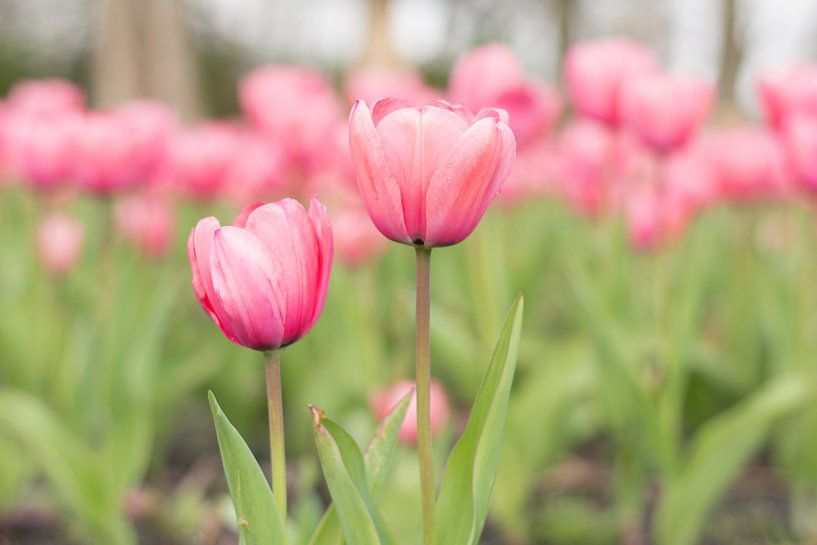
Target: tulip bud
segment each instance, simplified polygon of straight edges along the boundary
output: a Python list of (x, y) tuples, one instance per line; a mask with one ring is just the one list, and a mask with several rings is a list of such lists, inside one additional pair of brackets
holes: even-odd
[[(383, 420), (403, 397), (414, 390), (415, 384), (408, 380), (401, 380), (386, 390), (377, 392), (370, 398), (370, 405), (376, 420)], [(432, 435), (438, 435), (446, 426), (450, 417), (450, 404), (444, 388), (438, 381), (432, 380), (430, 384), (430, 425)], [(397, 439), (405, 444), (416, 444), (417, 435), (416, 393), (414, 391)]]
[(376, 102), (371, 111), (364, 102), (358, 101), (350, 113), (349, 142), (359, 190), (374, 224), (384, 236), (396, 242), (428, 248), (453, 245), (465, 239), (475, 228), (511, 171), (515, 157), (515, 140), (503, 111), (483, 109), (477, 116), (441, 101), (418, 107), (410, 107), (400, 100), (388, 99)]
[(116, 209), (116, 217), (118, 229), (124, 238), (132, 242), (149, 258), (155, 259), (163, 255), (167, 250), (172, 240), (175, 221), (174, 209), (168, 201), (159, 196), (142, 194), (125, 198), (118, 203)]
[(252, 205), (242, 212), (233, 226), (222, 227), (215, 217), (201, 219), (188, 237), (188, 252), (193, 278), (193, 288), (202, 306), (230, 340), (240, 345), (262, 351), (277, 349), (295, 342), (311, 329), (323, 309), (331, 270), (333, 250), (332, 232), (325, 207), (314, 198), (308, 212), (295, 200), (289, 199), (262, 205)]
[(39, 256), (42, 263), (51, 274), (57, 276), (63, 275), (70, 271), (76, 264), (80, 256), (84, 240), (84, 229), (82, 224), (75, 218), (61, 214), (52, 214), (41, 221), (37, 230), (37, 244)]

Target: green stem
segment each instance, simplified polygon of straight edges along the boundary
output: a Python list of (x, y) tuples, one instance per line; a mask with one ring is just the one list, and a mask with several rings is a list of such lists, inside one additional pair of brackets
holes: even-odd
[(265, 351), (265, 361), (267, 396), (269, 429), (272, 487), (276, 502), (283, 520), (286, 521), (287, 505), (286, 462), (282, 394), (280, 368), (280, 350)]
[(434, 521), (435, 497), (430, 420), (430, 382), (431, 378), (430, 349), (430, 262), (431, 250), (421, 247), (416, 247), (416, 376), (417, 448), (420, 471), (422, 502), (424, 545), (433, 545), (435, 532)]

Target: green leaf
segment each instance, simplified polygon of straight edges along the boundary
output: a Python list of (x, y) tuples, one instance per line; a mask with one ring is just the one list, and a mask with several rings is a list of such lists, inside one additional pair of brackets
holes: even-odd
[[(402, 398), (389, 413), (370, 439), (363, 456), (369, 492), (375, 500), (379, 497), (390, 470), (397, 444), (397, 438), (413, 394), (412, 392)], [(335, 545), (340, 542), (340, 526), (334, 505), (330, 505), (321, 520), (310, 540), (308, 545)]]
[(327, 418), (322, 411), (314, 407), (310, 407), (313, 414), (314, 436), (325, 479), (338, 516), (344, 539), (350, 545), (393, 545), (394, 541), (391, 537), (375, 507), (368, 489), (365, 465), (361, 453), (353, 439), (339, 426)]
[(523, 309), (523, 299), (521, 294), (514, 303), (507, 316), (485, 377), (475, 400), (468, 423), (461, 437), (457, 442), (447, 464), (437, 506), (437, 543), (448, 545), (469, 545), (477, 543), (486, 518), (499, 458), (502, 434), (513, 377), (515, 370), (521, 329)]
[(207, 393), (215, 425), (225, 473), (236, 513), (240, 540), (243, 545), (275, 545), (288, 543), (284, 524), (268, 482), (255, 458), (237, 430), (231, 424), (219, 406), (212, 392)]
[(813, 400), (816, 392), (813, 380), (796, 376), (785, 376), (777, 379), (735, 407), (710, 421), (698, 432), (693, 440), (689, 456), (679, 473), (667, 483), (667, 489), (657, 512), (657, 542), (661, 545), (691, 545), (695, 542), (708, 515), (717, 501), (751, 458), (760, 448), (772, 429), (780, 419), (801, 408)]

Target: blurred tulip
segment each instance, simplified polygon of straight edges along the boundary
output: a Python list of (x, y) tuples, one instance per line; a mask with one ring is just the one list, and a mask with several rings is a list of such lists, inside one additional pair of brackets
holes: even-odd
[(251, 72), (240, 82), (239, 95), (242, 108), (250, 121), (267, 134), (286, 151), (291, 160), (308, 165), (313, 154), (318, 153), (341, 115), (340, 104), (334, 90), (325, 80), (320, 72), (306, 68), (294, 66), (267, 66)]
[(804, 117), (795, 117), (786, 122), (783, 132), (783, 141), (794, 172), (800, 181), (811, 190), (817, 190), (817, 117), (809, 118)]
[(386, 241), (380, 234), (371, 221), (364, 208), (350, 207), (344, 208), (332, 216), (332, 221), (335, 247), (338, 255), (342, 262), (351, 267), (355, 267), (370, 261), (386, 249)]
[(791, 178), (782, 144), (768, 131), (755, 127), (747, 126), (709, 132), (701, 137), (699, 145), (712, 165), (718, 179), (721, 194), (726, 197), (741, 200), (784, 196), (792, 188)]
[[(402, 398), (414, 390), (415, 384), (408, 380), (401, 380), (385, 391), (376, 392), (370, 399), (370, 406), (375, 417), (378, 421), (382, 421)], [(430, 386), (430, 408), (431, 430), (432, 435), (436, 435), (444, 429), (450, 418), (450, 404), (444, 388), (438, 381), (432, 380)], [(406, 444), (416, 444), (417, 434), (416, 393), (413, 393), (407, 412), (398, 436), (398, 440)]]
[(53, 115), (60, 115), (66, 113), (78, 113), (82, 111), (85, 99), (81, 90), (74, 84), (65, 80), (53, 78), (54, 79), (25, 80), (15, 85), (8, 94), (6, 102), (8, 109), (15, 114), (49, 117)]
[(275, 198), (279, 198), (286, 193), (287, 184), (285, 159), (278, 145), (258, 133), (247, 131), (241, 135), (240, 140), (234, 150), (234, 156), (224, 176), (223, 190), (225, 195), (234, 203), (243, 206), (250, 202), (266, 201)]
[(514, 168), (497, 196), (497, 200), (503, 207), (511, 207), (520, 205), (554, 191), (554, 181), (557, 175), (558, 161), (558, 147), (551, 141), (542, 141), (518, 151)]
[(662, 221), (659, 196), (655, 188), (650, 186), (646, 186), (632, 193), (627, 205), (628, 225), (628, 231), (631, 243), (637, 250), (648, 251), (656, 249), (662, 239)]
[(509, 124), (514, 133), (518, 148), (522, 148), (547, 134), (557, 122), (561, 109), (561, 98), (554, 88), (544, 83), (528, 78), (515, 52), (505, 44), (492, 43), (475, 49), (459, 59), (452, 71), (450, 78), (449, 98), (455, 103), (461, 104), (472, 111), (477, 111), (483, 108), (498, 108), (506, 110), (509, 116)]
[(345, 94), (347, 100), (350, 104), (359, 99), (369, 103), (388, 97), (397, 97), (413, 103), (423, 104), (439, 98), (440, 93), (427, 85), (418, 71), (411, 69), (360, 68), (350, 74), (344, 86)]
[(178, 134), (171, 145), (169, 171), (172, 179), (183, 193), (202, 199), (212, 198), (222, 191), (228, 173), (238, 152), (240, 141), (239, 133), (235, 127), (225, 122), (209, 122), (184, 130)]
[(349, 132), (351, 155), (356, 171), (359, 189), (373, 222), (383, 235), (396, 242), (429, 248), (457, 244), (473, 231), (511, 171), (515, 156), (515, 141), (504, 112), (487, 109), (474, 116), (461, 108), (453, 107), (441, 101), (418, 107), (407, 106), (403, 101), (389, 99), (376, 102), (370, 112), (364, 101), (358, 101), (351, 112)]
[(580, 42), (570, 48), (565, 59), (565, 77), (568, 90), (572, 103), (581, 114), (612, 126), (617, 126), (621, 122), (620, 101), (621, 90), (625, 82), (638, 75), (655, 69), (657, 62), (652, 52), (642, 45), (625, 39), (606, 39)]
[(766, 74), (758, 82), (757, 89), (760, 102), (764, 112), (765, 119), (769, 126), (777, 130), (782, 129), (787, 119), (800, 114), (805, 114), (817, 118), (817, 65), (799, 65)]
[(8, 167), (12, 174), (21, 177), (38, 189), (49, 189), (71, 179), (75, 162), (76, 139), (79, 122), (79, 115), (66, 113), (49, 117), (14, 115), (7, 116), (4, 122), (4, 152)]
[(696, 78), (660, 72), (648, 72), (632, 78), (624, 83), (621, 93), (621, 115), (624, 122), (635, 131), (645, 144), (657, 153), (663, 154), (686, 145), (695, 135), (712, 107), (714, 90), (710, 84)]
[(141, 194), (123, 198), (117, 205), (116, 210), (117, 227), (125, 239), (129, 240), (135, 245), (148, 257), (154, 259), (160, 257), (166, 253), (172, 241), (175, 224), (175, 212), (173, 207), (167, 199), (158, 195), (150, 194)]
[(84, 240), (84, 226), (73, 217), (62, 214), (54, 213), (41, 220), (37, 230), (37, 246), (40, 260), (49, 273), (56, 276), (64, 275), (74, 268), (80, 257)]
[(558, 191), (563, 193), (571, 204), (581, 211), (594, 215), (599, 212), (608, 204), (610, 190), (609, 186), (611, 165), (614, 145), (613, 136), (605, 126), (589, 120), (578, 120), (568, 125), (561, 134), (558, 143), (558, 160), (556, 180)]
[(179, 128), (179, 121), (174, 112), (163, 104), (147, 100), (139, 100), (126, 103), (117, 108), (116, 112), (130, 132), (129, 138), (133, 141), (134, 151), (144, 158), (143, 175), (144, 181), (148, 182), (153, 181), (158, 172), (169, 159), (170, 147), (174, 137)]
[(318, 319), (324, 305), (332, 265), (333, 243), (331, 226), (325, 207), (313, 198), (308, 213), (296, 200), (288, 199), (264, 205), (251, 205), (240, 214), (233, 226), (221, 226), (215, 217), (201, 219), (188, 237), (188, 252), (193, 278), (193, 288), (202, 306), (230, 340), (242, 346), (263, 351), (275, 349), (291, 344), (307, 333)]

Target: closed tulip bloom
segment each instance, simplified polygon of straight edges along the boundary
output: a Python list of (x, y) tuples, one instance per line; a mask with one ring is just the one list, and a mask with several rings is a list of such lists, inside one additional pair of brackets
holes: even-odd
[[(401, 380), (385, 391), (376, 392), (371, 398), (370, 404), (376, 420), (383, 420), (391, 411), (397, 403), (414, 389), (414, 383), (408, 380)], [(450, 404), (445, 389), (438, 381), (432, 380), (430, 386), (430, 405), (431, 433), (436, 436), (444, 429), (450, 418)], [(413, 393), (406, 415), (398, 435), (398, 440), (406, 444), (416, 444), (417, 437), (416, 393)]]
[(240, 136), (236, 128), (226, 123), (208, 122), (188, 129), (178, 134), (171, 145), (169, 173), (181, 192), (202, 199), (208, 199), (220, 194), (239, 148)]
[(798, 65), (769, 73), (760, 78), (757, 88), (758, 94), (766, 122), (774, 129), (779, 130), (783, 128), (786, 121), (792, 117), (805, 114), (817, 118), (817, 65)]
[(6, 103), (10, 111), (21, 115), (49, 116), (67, 113), (78, 113), (84, 108), (84, 96), (81, 90), (71, 82), (56, 78), (50, 79), (26, 80), (15, 85), (9, 92)]
[(67, 113), (50, 117), (15, 115), (9, 115), (4, 123), (5, 154), (9, 169), (14, 174), (23, 178), (33, 186), (39, 189), (49, 189), (69, 180), (72, 176), (75, 163), (75, 155), (77, 128), (79, 124), (78, 115)]
[(159, 258), (166, 253), (173, 239), (175, 223), (175, 211), (171, 203), (164, 197), (152, 194), (141, 194), (124, 198), (117, 204), (116, 211), (117, 226), (124, 238), (132, 242), (147, 257), (153, 259)]
[(396, 242), (428, 248), (453, 245), (465, 239), (474, 229), (512, 170), (515, 157), (515, 139), (503, 112), (491, 109), (481, 110), (477, 116), (441, 101), (418, 107), (409, 106), (400, 100), (387, 99), (375, 103), (371, 111), (363, 101), (358, 101), (352, 109), (349, 128), (349, 142), (359, 190), (372, 220), (383, 235)]
[(226, 172), (223, 187), (223, 192), (227, 198), (241, 206), (249, 202), (267, 201), (284, 195), (287, 182), (285, 167), (285, 159), (279, 146), (274, 142), (260, 134), (253, 131), (247, 131), (241, 135), (239, 143), (234, 152), (234, 156)]
[(338, 256), (342, 262), (351, 267), (356, 267), (371, 260), (384, 251), (387, 243), (374, 226), (362, 207), (348, 206), (333, 215), (333, 230)]
[(493, 43), (474, 49), (459, 60), (451, 71), (449, 94), (452, 101), (474, 111), (484, 108), (499, 108), (508, 112), (510, 126), (513, 131), (520, 150), (548, 133), (557, 121), (561, 110), (561, 98), (553, 87), (527, 76), (519, 59), (513, 49), (503, 44)]
[(53, 275), (58, 276), (65, 274), (74, 268), (81, 254), (84, 238), (84, 227), (79, 221), (70, 216), (54, 213), (42, 220), (37, 229), (37, 246), (40, 259), (45, 268)]
[(571, 100), (577, 110), (583, 115), (612, 126), (618, 126), (621, 120), (620, 107), (620, 94), (624, 83), (636, 75), (654, 70), (657, 62), (652, 52), (642, 45), (625, 39), (607, 39), (601, 40), (580, 42), (568, 50), (565, 62), (565, 78)]
[(296, 200), (289, 199), (262, 205), (251, 205), (240, 214), (233, 226), (221, 226), (216, 218), (208, 217), (199, 221), (188, 239), (188, 254), (193, 276), (193, 288), (202, 306), (230, 340), (242, 346), (263, 351), (276, 349), (291, 344), (307, 333), (318, 319), (325, 301), (332, 263), (333, 245), (332, 233), (326, 208), (313, 197), (308, 213)]
[(665, 153), (683, 146), (693, 138), (711, 109), (714, 96), (714, 89), (708, 82), (692, 77), (659, 72), (652, 72), (635, 77), (623, 85), (621, 109), (624, 122), (656, 153)]
[(794, 172), (800, 181), (811, 190), (817, 190), (817, 118), (798, 117), (787, 120), (783, 135), (783, 141)]

